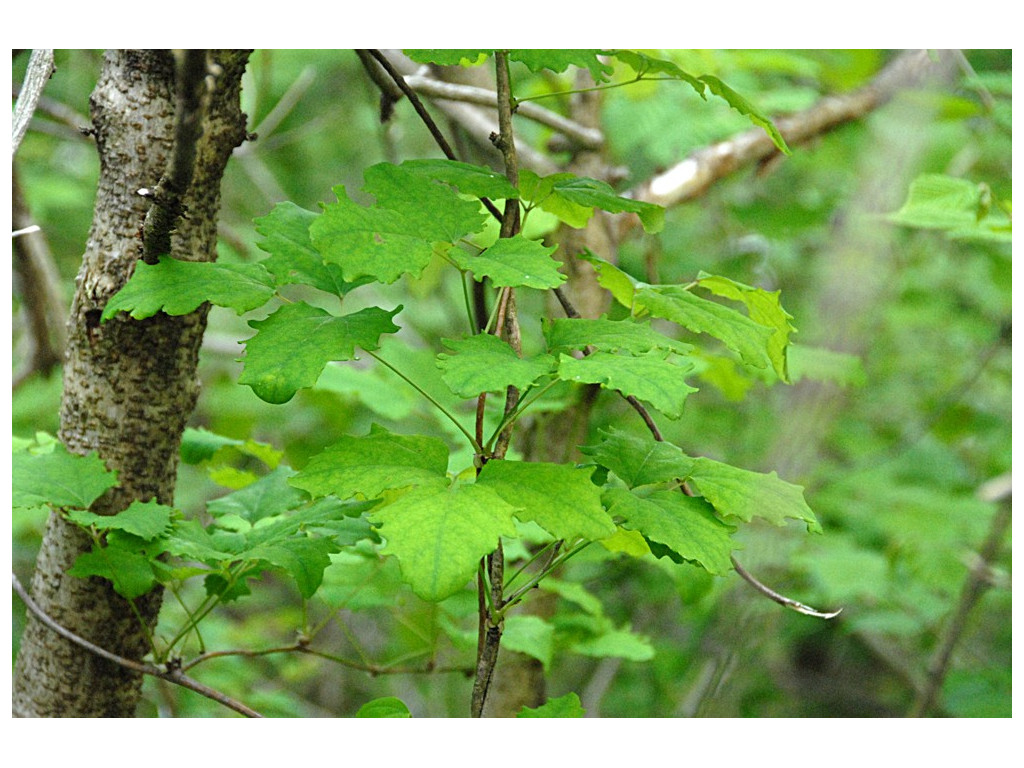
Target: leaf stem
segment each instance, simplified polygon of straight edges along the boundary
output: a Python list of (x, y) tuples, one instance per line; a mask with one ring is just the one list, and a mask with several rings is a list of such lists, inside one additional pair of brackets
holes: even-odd
[(476, 452), (481, 452), (482, 448), (476, 439), (447, 408), (396, 367), (379, 355), (371, 351), (364, 350), (372, 357), (397, 375), (423, 396), (454, 424), (468, 439)]

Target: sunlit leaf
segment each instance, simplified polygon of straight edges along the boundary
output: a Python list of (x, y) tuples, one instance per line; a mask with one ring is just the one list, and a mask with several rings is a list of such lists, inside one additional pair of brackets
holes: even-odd
[(680, 418), (687, 395), (698, 390), (686, 383), (684, 377), (693, 371), (693, 363), (685, 358), (674, 363), (658, 352), (640, 356), (616, 355), (602, 352), (598, 352), (578, 360), (565, 354), (560, 355), (557, 375), (561, 380), (597, 384), (606, 389), (616, 390), (649, 403), (670, 418)]

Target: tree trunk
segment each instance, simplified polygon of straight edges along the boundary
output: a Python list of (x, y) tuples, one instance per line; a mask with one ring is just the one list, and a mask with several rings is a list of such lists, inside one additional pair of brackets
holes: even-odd
[[(199, 396), (195, 365), (206, 321), (206, 309), (175, 318), (162, 314), (139, 322), (123, 314), (100, 324), (105, 303), (126, 283), (142, 253), (141, 231), (153, 199), (139, 192), (153, 189), (172, 172), (178, 107), (176, 57), (169, 51), (108, 51), (100, 78), (91, 98), (91, 115), (101, 166), (93, 221), (69, 317), (59, 438), (70, 451), (83, 454), (96, 450), (110, 469), (118, 471), (119, 485), (95, 502), (92, 512), (114, 515), (136, 499), (172, 504), (181, 434)], [(70, 578), (65, 573), (79, 555), (92, 547), (89, 538), (57, 514), (51, 514), (32, 582), (32, 596), (46, 614), (76, 634), (124, 658), (139, 660), (147, 654), (162, 596), (159, 590), (130, 603), (113, 592), (107, 580)], [(13, 706), (15, 716), (133, 716), (141, 693), (141, 675), (104, 660), (59, 636), (29, 615), (14, 673)], [(248, 51), (211, 51), (209, 84), (188, 187), (179, 191), (184, 212), (170, 231), (170, 254), (182, 260), (211, 261), (216, 257), (216, 226), (222, 174), (230, 154), (246, 137), (245, 118), (239, 107), (240, 80), (248, 58)]]

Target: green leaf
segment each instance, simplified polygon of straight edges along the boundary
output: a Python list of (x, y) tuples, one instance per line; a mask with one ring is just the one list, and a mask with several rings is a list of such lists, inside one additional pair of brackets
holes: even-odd
[(641, 52), (628, 50), (616, 50), (613, 55), (634, 70), (640, 78), (652, 75), (677, 79), (689, 84), (706, 100), (705, 92), (706, 88), (705, 84), (692, 75), (686, 72), (673, 62), (651, 57)]
[(784, 525), (786, 518), (804, 520), (809, 531), (822, 532), (814, 514), (805, 501), (802, 487), (781, 480), (775, 471), (765, 474), (739, 468), (706, 458), (696, 458), (689, 478), (697, 489), (715, 508), (719, 515), (727, 518), (732, 517), (748, 522), (754, 517), (760, 517), (776, 525)]
[(781, 381), (790, 382), (787, 364), (787, 352), (790, 334), (796, 330), (791, 324), (792, 316), (782, 308), (779, 298), (781, 291), (770, 292), (749, 286), (730, 279), (701, 272), (698, 276), (697, 283), (703, 288), (718, 296), (741, 302), (746, 306), (751, 320), (760, 325), (775, 330), (766, 343), (766, 353)]
[(183, 315), (194, 311), (205, 302), (233, 309), (240, 315), (264, 305), (276, 292), (274, 279), (264, 267), (258, 264), (222, 264), (211, 262), (189, 262), (163, 256), (157, 264), (151, 265), (141, 261), (137, 262), (134, 274), (121, 290), (110, 299), (103, 312), (102, 319), (107, 320), (120, 311), (127, 311), (135, 319), (149, 318), (161, 310), (169, 315)]
[(242, 489), (207, 503), (207, 512), (216, 517), (236, 515), (253, 524), (262, 518), (278, 514), (302, 504), (308, 496), (289, 484), (288, 480), (296, 473), (290, 467), (280, 466), (270, 473)]
[(626, 352), (636, 355), (659, 350), (685, 355), (694, 351), (692, 346), (666, 336), (652, 329), (649, 322), (638, 322), (631, 320), (610, 320), (604, 317), (597, 319), (575, 318), (561, 318), (545, 324), (544, 332), (550, 349), (584, 349), (589, 346), (601, 351), (612, 352)]
[(395, 697), (382, 697), (368, 702), (360, 707), (355, 716), (359, 718), (411, 718), (412, 716), (407, 706), (399, 699)]
[(117, 485), (117, 473), (109, 470), (95, 452), (84, 456), (69, 453), (62, 444), (55, 443), (51, 452), (37, 454), (25, 451), (14, 453), (12, 457), (12, 505), (16, 507), (33, 508), (45, 504), (57, 507), (87, 508), (108, 489)]
[(571, 66), (588, 70), (596, 83), (607, 82), (614, 70), (612, 66), (601, 60), (601, 56), (606, 56), (610, 52), (599, 49), (521, 49), (509, 51), (509, 59), (524, 63), (533, 73), (546, 69), (559, 73), (563, 72)]
[(79, 555), (67, 573), (78, 578), (97, 576), (111, 581), (116, 592), (126, 598), (131, 599), (142, 596), (152, 590), (158, 583), (150, 556), (119, 546), (113, 542), (108, 545)]
[(655, 233), (661, 230), (664, 224), (664, 209), (660, 206), (619, 196), (610, 185), (604, 182), (570, 173), (562, 173), (541, 177), (527, 169), (520, 172), (520, 188), (522, 197), (554, 215), (574, 228), (581, 228), (586, 225), (596, 208), (612, 213), (630, 212), (636, 214), (640, 219), (645, 231)]
[(458, 354), (437, 354), (438, 366), (443, 372), (442, 377), (453, 392), (461, 397), (472, 398), (483, 392), (503, 391), (509, 385), (515, 386), (521, 390), (526, 389), (538, 379), (553, 372), (556, 366), (556, 360), (548, 355), (540, 355), (521, 359), (506, 342), (490, 334), (478, 334), (460, 340), (444, 339), (444, 344)]
[(696, 333), (705, 333), (719, 339), (729, 348), (738, 353), (745, 363), (756, 368), (766, 368), (771, 361), (769, 351), (770, 341), (775, 330), (758, 323), (731, 308), (694, 295), (683, 287), (668, 285), (639, 287), (634, 296), (634, 308), (671, 321)]
[(554, 655), (554, 626), (539, 616), (514, 614), (505, 619), (505, 626), (501, 641), (501, 645), (503, 649), (528, 655), (540, 661), (545, 671), (549, 670)]
[(387, 163), (381, 163), (366, 170), (364, 190), (378, 201), (372, 206), (360, 206), (349, 198), (343, 186), (333, 188), (339, 202), (325, 206), (322, 215), (310, 227), (311, 241), (327, 262), (340, 264), (345, 281), (354, 281), (365, 276), (384, 283), (392, 283), (405, 273), (419, 276), (435, 252), (435, 245), (443, 251), (459, 239), (482, 229), (487, 219), (478, 200), (465, 200), (456, 190), (421, 173)]
[(283, 453), (269, 444), (251, 440), (241, 440), (220, 435), (201, 428), (197, 429), (189, 427), (184, 431), (180, 453), (182, 461), (188, 464), (199, 464), (205, 461), (211, 462), (226, 461), (234, 457), (255, 458), (273, 470), (278, 464)]
[(820, 347), (791, 344), (787, 354), (791, 379), (795, 382), (805, 379), (820, 381), (831, 381), (841, 386), (851, 385), (856, 386), (864, 386), (867, 381), (861, 358), (855, 355), (838, 352)]
[(487, 463), (482, 469), (477, 480), (477, 485), (491, 489), (509, 504), (519, 508), (515, 515), (520, 521), (534, 521), (557, 538), (572, 541), (578, 538), (598, 540), (613, 534), (617, 528), (601, 504), (601, 489), (591, 481), (592, 468), (580, 469), (564, 464), (494, 460)]
[(477, 256), (473, 256), (461, 250), (452, 251), (449, 255), (461, 270), (472, 271), (476, 280), (481, 282), (485, 276), (496, 286), (525, 287), (540, 289), (556, 288), (568, 278), (558, 270), (561, 262), (551, 258), (558, 247), (547, 247), (538, 241), (528, 239), (521, 235), (516, 235), (510, 238), (501, 238)]
[(360, 495), (368, 499), (376, 498), (385, 490), (433, 482), (445, 477), (448, 464), (448, 449), (442, 440), (432, 437), (397, 435), (375, 426), (368, 435), (361, 437), (344, 437), (311, 459), (304, 469), (291, 479), (291, 484), (309, 492), (315, 497), (332, 494), (344, 499)]
[(431, 63), (443, 66), (474, 66), (480, 64), (493, 54), (493, 50), (461, 49), (402, 49), (406, 56), (419, 63)]
[(153, 501), (144, 502), (135, 500), (125, 509), (114, 515), (100, 515), (82, 510), (72, 510), (67, 513), (67, 518), (78, 525), (94, 527), (98, 530), (121, 530), (148, 542), (166, 533), (171, 523), (172, 508)]
[(732, 533), (735, 529), (715, 517), (713, 508), (704, 499), (688, 496), (678, 490), (656, 491), (642, 497), (624, 489), (610, 489), (604, 494), (609, 514), (623, 517), (625, 528), (641, 532), (645, 537), (669, 548), (683, 559), (700, 565), (712, 574), (721, 575), (731, 570)]
[(259, 544), (239, 554), (247, 560), (261, 560), (269, 563), (282, 571), (294, 580), (302, 596), (306, 599), (310, 599), (320, 586), (324, 570), (331, 563), (329, 554), (338, 550), (336, 544), (328, 538), (315, 538), (300, 536), (290, 536), (271, 543)]
[(612, 471), (631, 488), (686, 479), (690, 474), (695, 460), (687, 456), (676, 446), (666, 442), (654, 440), (651, 435), (635, 436), (613, 428), (602, 432), (602, 441), (594, 446), (581, 447), (581, 452), (591, 457), (594, 462)]
[(294, 283), (305, 284), (334, 295), (342, 296), (366, 280), (353, 283), (345, 282), (340, 265), (325, 263), (322, 256), (312, 243), (309, 231), (311, 224), (318, 219), (319, 214), (301, 208), (288, 200), (278, 204), (268, 215), (254, 220), (256, 232), (265, 237), (256, 245), (271, 255), (259, 263), (273, 274), (277, 286)]
[(582, 706), (578, 694), (570, 693), (561, 697), (549, 699), (542, 705), (535, 708), (523, 707), (515, 717), (519, 718), (581, 718), (585, 716), (586, 711)]
[(1012, 225), (1008, 216), (997, 207), (991, 207), (992, 192), (987, 185), (974, 183), (968, 180), (939, 174), (923, 174), (911, 183), (907, 200), (897, 212), (888, 216), (888, 220), (896, 224), (918, 228), (945, 230), (950, 238), (972, 238), (1008, 242), (1012, 242)]
[(440, 481), (414, 488), (371, 514), (371, 520), (377, 524), (386, 543), (382, 553), (394, 555), (399, 561), (403, 577), (419, 597), (429, 601), (440, 601), (463, 589), (476, 572), (481, 557), (495, 551), (500, 536), (514, 536), (517, 532), (511, 516), (517, 509), (506, 503), (493, 490), (477, 485), (448, 485)]
[(520, 193), (508, 180), (506, 176), (489, 168), (446, 159), (416, 159), (404, 161), (399, 167), (404, 170), (423, 175), (428, 178), (443, 182), (456, 188), (461, 194), (494, 199), (517, 199)]
[(283, 305), (266, 319), (249, 321), (249, 325), (259, 332), (246, 341), (245, 367), (238, 383), (250, 385), (260, 399), (276, 404), (287, 402), (300, 389), (314, 386), (327, 363), (331, 361), (349, 360), (355, 357), (357, 347), (370, 351), (378, 349), (380, 335), (400, 330), (391, 320), (401, 310), (401, 306), (389, 312), (377, 307), (369, 307), (348, 315), (340, 317), (302, 302)]
[(597, 257), (587, 249), (577, 257), (591, 263), (597, 272), (599, 285), (609, 291), (618, 303), (629, 309), (633, 308), (636, 291), (647, 284), (636, 280), (627, 273), (615, 266)]
[(669, 360), (662, 354), (656, 353), (640, 356), (626, 356), (597, 352), (582, 359), (576, 359), (564, 354), (560, 355), (557, 375), (561, 380), (598, 384), (603, 388), (617, 390), (626, 395), (631, 395), (649, 403), (670, 418), (678, 418), (682, 415), (684, 403), (687, 395), (698, 390), (684, 382), (684, 377), (694, 370), (693, 362), (684, 358), (677, 363)]
[(592, 638), (574, 643), (571, 647), (572, 652), (587, 656), (601, 658), (621, 658), (631, 661), (639, 662), (648, 661), (654, 658), (655, 650), (648, 639), (624, 628), (617, 630), (612, 629)]
[(764, 129), (777, 148), (788, 156), (791, 152), (783, 137), (772, 121), (760, 112), (746, 99), (715, 76), (711, 75), (702, 75), (698, 79), (707, 85), (712, 92), (725, 100), (730, 106), (741, 114), (747, 116), (752, 123)]

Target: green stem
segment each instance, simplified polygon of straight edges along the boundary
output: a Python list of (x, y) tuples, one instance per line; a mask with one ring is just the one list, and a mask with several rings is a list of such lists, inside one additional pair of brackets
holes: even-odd
[(453, 414), (438, 401), (421, 387), (397, 368), (383, 358), (372, 351), (364, 350), (372, 357), (397, 375), (410, 385), (433, 405), (455, 425), (466, 437), (477, 453), (482, 452), (482, 448), (474, 437), (460, 422)]

